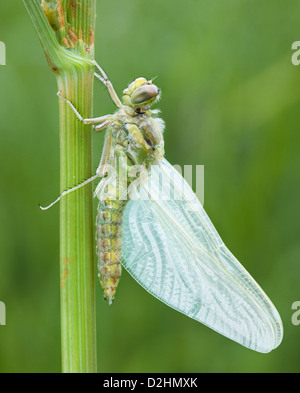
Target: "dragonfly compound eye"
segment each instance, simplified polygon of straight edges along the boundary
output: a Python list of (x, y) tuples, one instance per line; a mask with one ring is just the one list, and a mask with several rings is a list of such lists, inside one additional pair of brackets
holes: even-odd
[(147, 85), (149, 84), (139, 87), (132, 93), (131, 97), (131, 101), (134, 106), (144, 105), (148, 105), (154, 102), (157, 98), (160, 92), (159, 88), (157, 86), (153, 85)]

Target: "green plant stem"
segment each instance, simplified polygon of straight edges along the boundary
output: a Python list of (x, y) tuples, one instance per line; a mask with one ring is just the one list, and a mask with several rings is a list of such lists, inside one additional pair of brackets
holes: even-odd
[[(61, 200), (60, 211), (61, 306), (62, 362), (64, 372), (82, 372), (95, 371), (94, 366), (96, 356), (95, 313), (94, 244), (92, 202), (92, 190), (90, 184), (68, 195)], [(91, 129), (79, 123), (64, 102), (60, 102), (60, 131), (61, 191), (66, 190), (70, 185), (74, 185), (91, 176)], [(82, 109), (82, 113), (89, 113), (87, 106), (92, 103), (88, 96), (92, 90), (93, 73), (88, 73), (84, 75), (66, 75), (58, 79), (58, 86), (64, 96), (69, 98), (72, 102), (76, 102), (76, 107)]]
[[(62, 368), (62, 372), (97, 372), (96, 350), (95, 286), (94, 271), (94, 233), (92, 191), (92, 186), (88, 185), (63, 197), (60, 203), (60, 269)], [(93, 35), (95, 20), (95, 8), (96, 0), (80, 0), (74, 1), (68, 0), (54, 1), (24, 0), (25, 5), (34, 23), (50, 66), (57, 76), (58, 87), (60, 94), (70, 100), (84, 117), (91, 117), (92, 113), (93, 79), (94, 69), (90, 59), (93, 52)], [(60, 114), (60, 162), (61, 192), (78, 184), (92, 175), (92, 146), (91, 142), (92, 132), (91, 127), (81, 124), (64, 101), (59, 100)]]

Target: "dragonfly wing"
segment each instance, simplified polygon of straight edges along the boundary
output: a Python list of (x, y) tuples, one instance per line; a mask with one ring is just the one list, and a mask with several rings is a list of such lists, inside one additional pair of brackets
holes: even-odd
[(123, 265), (139, 284), (154, 296), (171, 307), (204, 324), (231, 339), (251, 349), (265, 353), (277, 347), (282, 339), (283, 331), (281, 319), (276, 309), (261, 288), (231, 253), (224, 244), (196, 196), (185, 180), (167, 161), (163, 160), (160, 164), (152, 167), (148, 181), (131, 190), (131, 200), (127, 203), (124, 213), (122, 247)]

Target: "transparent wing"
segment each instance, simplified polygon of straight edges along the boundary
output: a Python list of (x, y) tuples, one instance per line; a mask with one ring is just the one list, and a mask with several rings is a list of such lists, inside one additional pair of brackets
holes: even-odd
[(231, 339), (253, 350), (266, 353), (277, 347), (282, 340), (283, 328), (279, 314), (265, 293), (225, 246), (196, 196), (182, 176), (164, 159), (160, 164), (152, 167), (148, 181), (131, 190), (131, 200), (127, 203), (124, 213), (122, 247), (123, 265), (139, 284), (154, 296), (171, 307), (204, 324)]

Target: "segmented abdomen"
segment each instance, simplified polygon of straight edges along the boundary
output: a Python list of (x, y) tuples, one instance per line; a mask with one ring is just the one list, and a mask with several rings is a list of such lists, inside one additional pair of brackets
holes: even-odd
[(99, 166), (102, 168), (104, 176), (96, 188), (95, 193), (99, 199), (98, 212), (96, 221), (98, 266), (100, 282), (104, 292), (104, 297), (111, 304), (115, 297), (116, 289), (120, 279), (122, 255), (121, 250), (122, 244), (122, 219), (128, 196), (127, 192), (129, 187), (134, 180), (139, 177), (139, 170), (135, 175), (131, 174), (130, 168), (135, 165), (142, 166), (147, 170), (156, 162), (159, 162), (162, 158), (164, 153), (162, 133), (163, 125), (161, 119), (154, 119), (142, 115), (134, 119), (130, 116), (120, 122), (116, 122), (107, 129), (104, 145), (104, 154)]
[(123, 212), (125, 207), (125, 201), (105, 199), (104, 201), (100, 201), (98, 208), (98, 212), (96, 222), (96, 227), (97, 235), (96, 239), (97, 243), (98, 267), (100, 282), (104, 292), (104, 298), (111, 304), (114, 299), (116, 288), (119, 282), (121, 274), (121, 261), (122, 257), (121, 253), (122, 221)]

